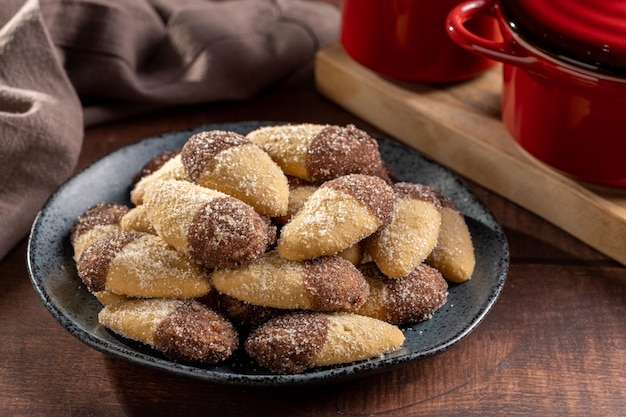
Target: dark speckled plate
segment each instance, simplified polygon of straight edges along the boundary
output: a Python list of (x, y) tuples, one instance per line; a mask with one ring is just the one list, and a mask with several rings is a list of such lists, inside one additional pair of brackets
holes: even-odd
[(245, 122), (241, 123), (202, 126), (192, 131), (175, 132), (147, 139), (120, 149), (95, 162), (64, 183), (51, 197), (40, 212), (33, 225), (28, 247), (28, 265), (32, 283), (46, 307), (60, 324), (81, 341), (96, 349), (142, 365), (208, 381), (229, 384), (275, 386), (333, 382), (362, 377), (445, 351), (471, 333), (479, 324), (494, 304), (505, 282), (509, 263), (508, 245), (502, 229), (489, 212), (454, 174), (413, 150), (386, 139), (379, 139), (383, 158), (393, 170), (399, 180), (427, 184), (449, 196), (465, 215), (474, 242), (477, 262), (473, 278), (466, 283), (451, 286), (447, 303), (429, 321), (402, 328), (407, 339), (401, 349), (385, 356), (335, 367), (319, 368), (297, 375), (275, 375), (257, 366), (242, 350), (223, 364), (209, 366), (171, 362), (149, 348), (116, 336), (98, 324), (96, 316), (101, 306), (82, 284), (76, 273), (69, 236), (76, 218), (89, 207), (99, 202), (106, 201), (129, 204), (129, 187), (136, 172), (152, 157), (166, 150), (180, 148), (190, 135), (200, 130), (221, 129), (245, 133), (266, 123)]

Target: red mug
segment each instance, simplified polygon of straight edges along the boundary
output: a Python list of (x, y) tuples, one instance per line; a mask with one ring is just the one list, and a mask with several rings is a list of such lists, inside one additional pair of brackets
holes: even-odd
[[(449, 37), (445, 28), (447, 14), (461, 0), (343, 0), (342, 15), (341, 43), (347, 54), (357, 62), (379, 74), (393, 79), (412, 82), (433, 83), (446, 83), (462, 81), (477, 76), (494, 65), (494, 61), (471, 53), (457, 45)], [(487, 39), (498, 35), (497, 24), (491, 19), (478, 18), (468, 24), (474, 32)]]

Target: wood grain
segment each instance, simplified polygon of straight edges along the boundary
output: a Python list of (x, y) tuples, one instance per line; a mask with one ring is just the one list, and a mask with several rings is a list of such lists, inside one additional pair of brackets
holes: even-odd
[(513, 141), (500, 120), (499, 110), (501, 86), (501, 70), (499, 66), (483, 75), (467, 82), (439, 87), (396, 82), (382, 77), (363, 67), (347, 56), (339, 43), (335, 44), (318, 53), (316, 71), (317, 88), (327, 97), (391, 135), (463, 175), (532, 211), (625, 265), (626, 262), (626, 190), (584, 184), (564, 176), (528, 155)]

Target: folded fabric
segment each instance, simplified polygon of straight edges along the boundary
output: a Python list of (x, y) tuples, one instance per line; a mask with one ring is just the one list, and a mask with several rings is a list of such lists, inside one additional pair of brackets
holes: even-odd
[(0, 259), (27, 233), (37, 211), (48, 196), (73, 170), (80, 151), (83, 134), (82, 115), (80, 102), (58, 59), (34, 2), (29, 2), (15, 17), (0, 30)]
[(81, 147), (84, 127), (113, 120), (155, 108), (182, 104), (250, 98), (311, 64), (316, 52), (337, 37), (339, 26), (339, 9), (322, 1), (298, 0), (35, 0), (25, 1), (4, 0), (0, 13), (0, 116), (0, 259), (25, 236), (36, 213), (55, 188), (73, 172)]

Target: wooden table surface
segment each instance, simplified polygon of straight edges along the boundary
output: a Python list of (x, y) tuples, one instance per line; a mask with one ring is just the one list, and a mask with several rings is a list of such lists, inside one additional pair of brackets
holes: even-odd
[[(500, 298), (482, 324), (469, 336), (446, 352), (366, 379), (323, 386), (274, 389), (224, 386), (151, 370), (99, 352), (81, 343), (56, 322), (35, 294), (27, 273), (25, 240), (0, 263), (0, 415), (15, 416), (183, 416), (412, 416), (429, 415), (452, 416), (613, 416), (626, 415), (626, 269), (529, 212), (475, 184), (467, 183), (503, 226), (510, 244), (511, 262), (508, 278)], [(353, 124), (377, 134), (377, 130), (316, 93), (310, 71), (298, 79), (246, 102), (208, 104), (172, 109), (87, 130), (78, 169), (118, 147), (160, 133), (190, 128), (206, 123), (257, 120)]]

